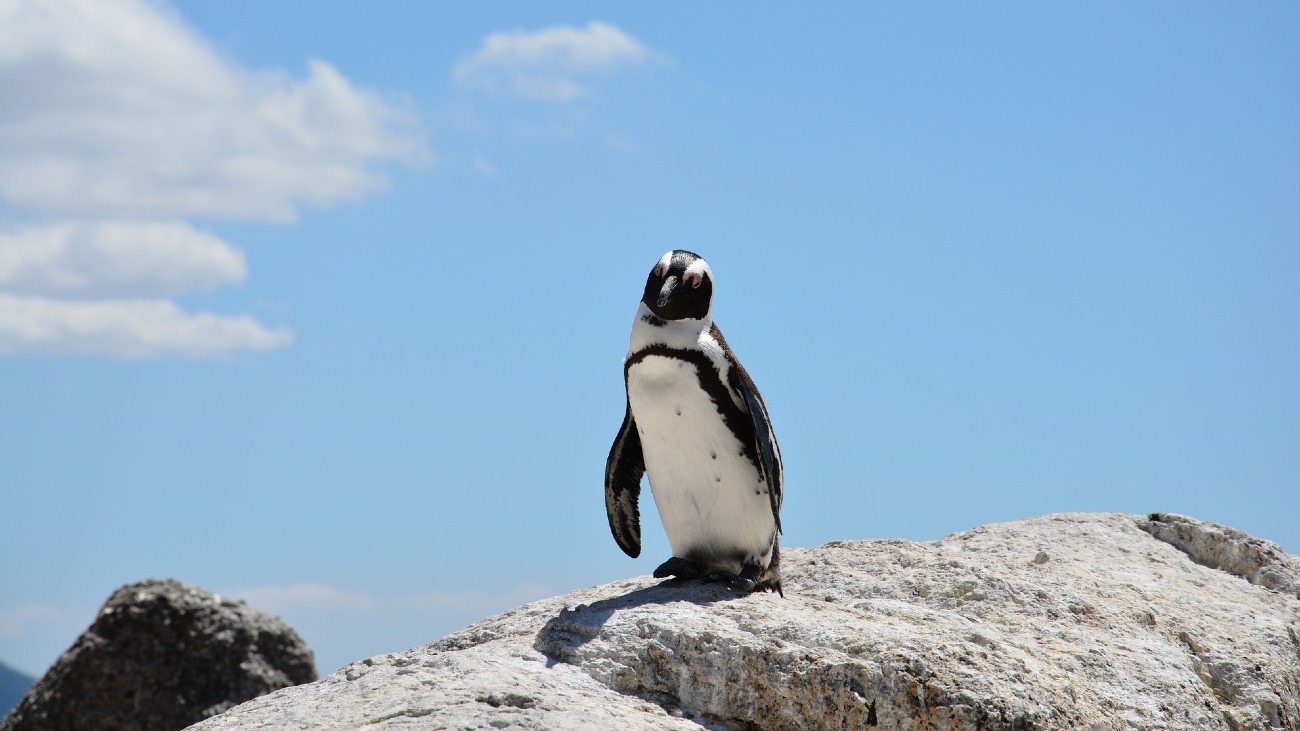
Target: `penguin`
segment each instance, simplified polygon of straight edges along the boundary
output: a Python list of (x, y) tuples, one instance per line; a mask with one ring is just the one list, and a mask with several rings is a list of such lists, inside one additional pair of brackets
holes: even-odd
[(609, 525), (615, 541), (626, 554), (635, 559), (641, 551), (639, 503), (641, 477), (648, 473), (651, 492), (674, 555), (654, 570), (654, 577), (723, 582), (747, 592), (765, 590), (781, 593), (779, 541), (783, 481), (781, 455), (763, 398), (712, 318), (713, 272), (700, 255), (681, 249), (665, 253), (650, 271), (633, 323), (629, 350), (624, 361), (626, 412), (606, 462), (605, 497)]

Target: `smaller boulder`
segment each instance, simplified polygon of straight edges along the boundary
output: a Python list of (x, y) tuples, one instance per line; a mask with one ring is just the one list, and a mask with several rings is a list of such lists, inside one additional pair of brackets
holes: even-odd
[(272, 690), (313, 681), (317, 678), (313, 654), (297, 633), (283, 622), (239, 601), (224, 598), (193, 585), (153, 579), (119, 588), (101, 608), (94, 622), (33, 686), (15, 709), (0, 724), (0, 731), (52, 731), (109, 728), (125, 731), (176, 731)]

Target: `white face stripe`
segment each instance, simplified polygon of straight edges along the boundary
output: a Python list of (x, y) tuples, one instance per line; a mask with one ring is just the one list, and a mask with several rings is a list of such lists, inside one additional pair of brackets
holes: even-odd
[(695, 287), (699, 287), (703, 280), (703, 276), (707, 274), (711, 281), (713, 278), (712, 270), (704, 259), (700, 258), (694, 261), (686, 270), (683, 277), (683, 281), (689, 283)]
[(673, 252), (669, 251), (663, 255), (655, 267), (653, 272), (658, 276), (662, 276), (668, 272)]

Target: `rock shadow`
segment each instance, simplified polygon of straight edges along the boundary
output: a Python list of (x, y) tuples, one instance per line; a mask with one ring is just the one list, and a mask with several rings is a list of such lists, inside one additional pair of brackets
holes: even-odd
[(568, 663), (573, 659), (578, 648), (599, 636), (605, 624), (619, 611), (650, 605), (663, 605), (682, 602), (704, 605), (747, 597), (750, 593), (722, 584), (676, 579), (668, 579), (655, 585), (631, 591), (623, 595), (602, 600), (589, 604), (580, 604), (572, 609), (564, 608), (539, 631), (534, 642), (534, 648), (548, 657), (548, 667), (560, 662)]

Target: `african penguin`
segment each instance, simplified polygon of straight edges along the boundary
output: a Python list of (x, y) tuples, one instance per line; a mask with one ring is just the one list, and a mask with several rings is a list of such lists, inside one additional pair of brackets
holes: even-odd
[(641, 547), (638, 502), (641, 478), (648, 472), (652, 494), (674, 555), (656, 569), (653, 576), (722, 581), (746, 590), (781, 590), (778, 540), (782, 494), (782, 461), (763, 399), (712, 319), (713, 274), (707, 262), (694, 252), (676, 250), (665, 253), (651, 271), (633, 323), (630, 348), (623, 364), (628, 408), (607, 460), (605, 486), (607, 516), (615, 541), (630, 557), (638, 557)]

